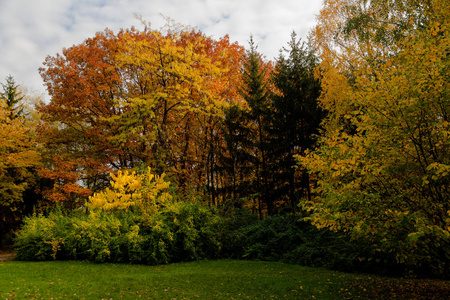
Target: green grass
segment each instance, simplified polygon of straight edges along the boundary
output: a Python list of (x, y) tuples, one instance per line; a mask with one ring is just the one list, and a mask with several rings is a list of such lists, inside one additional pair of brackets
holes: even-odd
[(450, 282), (444, 281), (381, 278), (367, 275), (348, 274), (326, 270), (272, 262), (239, 261), (231, 260), (221, 260), (217, 261), (205, 261), (156, 266), (129, 265), (123, 264), (96, 264), (76, 261), (26, 262), (15, 261), (0, 263), (0, 299), (58, 299), (62, 298), (73, 299), (450, 299)]

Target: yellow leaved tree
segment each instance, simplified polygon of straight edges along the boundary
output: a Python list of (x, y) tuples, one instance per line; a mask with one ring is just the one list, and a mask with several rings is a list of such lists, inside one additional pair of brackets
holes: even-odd
[(10, 75), (7, 79), (7, 84), (3, 84), (4, 92), (0, 93), (0, 247), (4, 245), (2, 239), (19, 225), (21, 220), (25, 214), (30, 213), (37, 202), (36, 192), (38, 180), (36, 174), (36, 170), (41, 164), (37, 141), (35, 137), (35, 124), (36, 120), (24, 108), (23, 103), (26, 96), (19, 90), (19, 86), (15, 84), (14, 79)]
[(434, 269), (441, 271), (450, 264), (450, 137), (449, 117), (450, 105), (449, 55), (450, 43), (450, 12), (441, 1), (327, 0), (313, 33), (313, 40), (322, 55), (322, 63), (316, 71), (323, 77), (321, 103), (329, 114), (323, 125), (324, 129), (319, 148), (298, 160), (319, 177), (315, 198), (304, 203), (303, 207), (311, 213), (310, 218), (316, 226), (348, 231), (353, 236), (367, 238), (379, 250), (396, 254), (398, 260), (416, 264), (433, 261)]

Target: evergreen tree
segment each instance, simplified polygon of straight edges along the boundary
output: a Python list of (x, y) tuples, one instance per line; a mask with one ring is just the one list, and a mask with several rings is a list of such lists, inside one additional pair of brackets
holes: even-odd
[[(257, 48), (251, 36), (249, 48), (244, 57), (244, 66), (243, 70), (241, 95), (248, 104), (250, 109), (247, 116), (251, 123), (252, 129), (255, 133), (254, 139), (255, 159), (255, 190), (260, 192), (260, 201), (266, 206), (268, 215), (274, 214), (274, 204), (272, 200), (268, 195), (271, 188), (269, 177), (267, 155), (268, 142), (267, 137), (267, 128), (269, 127), (270, 101), (270, 95), (267, 82), (269, 75), (268, 65), (264, 63), (261, 55), (257, 52)], [(262, 215), (262, 204), (259, 208)]]
[(233, 208), (242, 208), (245, 200), (251, 198), (252, 194), (256, 193), (252, 183), (254, 172), (253, 166), (255, 162), (254, 151), (253, 135), (247, 116), (248, 112), (246, 108), (243, 108), (237, 105), (233, 105), (225, 110), (225, 118), (221, 128), (221, 132), (225, 142), (223, 148), (219, 152), (219, 163), (218, 170), (222, 174), (223, 182), (221, 194), (223, 195), (224, 199), (228, 199), (229, 203), (224, 203), (227, 209)]
[(9, 110), (9, 118), (14, 119), (18, 117), (23, 115), (23, 107), (21, 103), (24, 97), (18, 89), (19, 87), (15, 82), (14, 77), (10, 75), (6, 77), (6, 82), (4, 85), (2, 82), (3, 91), (1, 94), (1, 98), (3, 98), (6, 104), (6, 109)]
[(270, 147), (268, 153), (271, 164), (271, 173), (275, 184), (270, 197), (278, 202), (295, 208), (298, 204), (301, 197), (310, 197), (310, 186), (309, 177), (306, 171), (300, 167), (299, 169), (294, 168), (297, 163), (295, 156), (314, 146), (315, 139), (323, 114), (318, 104), (317, 100), (320, 94), (320, 81), (314, 77), (314, 70), (318, 62), (312, 50), (304, 43), (297, 39), (295, 32), (293, 32), (287, 49), (282, 50), (276, 62), (272, 78), (276, 93), (271, 97), (272, 113), (272, 118), (270, 130)]

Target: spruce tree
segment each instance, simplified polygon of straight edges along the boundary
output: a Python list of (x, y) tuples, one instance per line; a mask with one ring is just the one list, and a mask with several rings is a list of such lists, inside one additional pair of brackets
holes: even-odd
[[(259, 194), (260, 202), (265, 205), (269, 215), (274, 213), (274, 204), (272, 200), (268, 195), (271, 188), (268, 169), (267, 152), (268, 143), (267, 136), (267, 128), (271, 125), (269, 124), (270, 104), (270, 94), (267, 82), (269, 75), (269, 71), (261, 55), (257, 52), (257, 48), (251, 36), (249, 44), (249, 49), (245, 54), (243, 67), (241, 95), (248, 104), (249, 108), (249, 112), (246, 116), (250, 122), (252, 127), (252, 131), (255, 133), (253, 139), (254, 147), (255, 189)], [(260, 205), (260, 214), (262, 214), (262, 205)]]
[(272, 112), (272, 125), (270, 129), (270, 148), (268, 152), (274, 183), (274, 188), (270, 196), (276, 200), (294, 208), (298, 205), (300, 198), (305, 197), (310, 197), (310, 188), (309, 176), (303, 168), (294, 168), (297, 164), (295, 156), (314, 146), (315, 140), (314, 136), (318, 133), (318, 129), (323, 115), (317, 100), (320, 94), (320, 81), (314, 77), (314, 70), (318, 62), (312, 50), (304, 43), (297, 39), (295, 32), (293, 32), (288, 47), (280, 51), (280, 55), (276, 61), (272, 79), (276, 92), (271, 98)]
[(24, 97), (18, 89), (19, 87), (15, 82), (14, 77), (10, 75), (6, 77), (6, 82), (4, 85), (2, 82), (3, 91), (1, 95), (2, 100), (5, 101), (7, 110), (9, 110), (9, 118), (14, 119), (18, 117), (23, 115), (23, 107), (21, 103)]
[(254, 170), (254, 156), (253, 154), (254, 150), (253, 135), (247, 116), (247, 109), (237, 105), (233, 105), (225, 109), (225, 118), (221, 126), (221, 132), (224, 139), (223, 149), (218, 152), (219, 160), (219, 164), (218, 169), (222, 176), (223, 182), (221, 193), (224, 198), (228, 200), (225, 204), (225, 209), (238, 208), (242, 208), (244, 201), (252, 197), (252, 194), (256, 193), (252, 181)]

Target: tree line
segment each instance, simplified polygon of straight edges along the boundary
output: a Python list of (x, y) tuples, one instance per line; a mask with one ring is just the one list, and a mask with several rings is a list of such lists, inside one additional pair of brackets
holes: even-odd
[(20, 95), (14, 82), (9, 78), (2, 94), (2, 122), (6, 138), (2, 141), (1, 190), (3, 219), (13, 224), (26, 202), (22, 197), (27, 190), (33, 195), (33, 206), (44, 209), (58, 202), (68, 210), (84, 207), (89, 196), (102, 191), (110, 185), (111, 175), (127, 168), (143, 174), (148, 167), (158, 175), (166, 174), (175, 195), (180, 199), (201, 198), (204, 203), (219, 208), (224, 215), (243, 209), (263, 217), (268, 215), (294, 213), (318, 227), (334, 230), (374, 245), (374, 253), (392, 253), (400, 263), (419, 264), (425, 258), (433, 260), (440, 269), (450, 263), (449, 130), (449, 14), (444, 1), (382, 0), (326, 0), (307, 42), (301, 42), (294, 33), (275, 61), (266, 61), (251, 38), (247, 49), (230, 41), (228, 36), (215, 39), (189, 27), (178, 26), (155, 30), (146, 25), (144, 30), (128, 29), (116, 33), (106, 30), (45, 60), (40, 72), (50, 96), (50, 102), (38, 104), (31, 117), (20, 109)]
[[(167, 173), (181, 198), (194, 195), (203, 197), (204, 202), (221, 208), (225, 214), (237, 208), (246, 208), (261, 216), (274, 214), (284, 209), (298, 212), (298, 200), (303, 197), (310, 197), (310, 183), (304, 169), (297, 169), (294, 156), (313, 146), (322, 114), (316, 102), (320, 91), (320, 80), (314, 78), (313, 71), (318, 61), (310, 48), (293, 34), (288, 50), (284, 50), (274, 63), (265, 61), (251, 40), (249, 51), (230, 41), (227, 36), (215, 41), (198, 31), (183, 27), (167, 30), (164, 35), (159, 31), (129, 29), (115, 34), (107, 30), (82, 43), (63, 50), (63, 54), (47, 58), (40, 71), (51, 97), (50, 103), (40, 102), (36, 107), (39, 117), (30, 127), (23, 123), (24, 130), (33, 131), (33, 135), (25, 134), (31, 142), (24, 151), (32, 150), (40, 154), (32, 160), (32, 169), (39, 180), (38, 188), (40, 203), (32, 203), (43, 208), (59, 203), (70, 210), (83, 206), (88, 196), (109, 186), (110, 174), (125, 169), (142, 169), (148, 166), (158, 174)], [(4, 108), (5, 112), (19, 110), (21, 97), (13, 80), (10, 76), (4, 90), (15, 90), (14, 95), (9, 96), (14, 103)], [(28, 184), (26, 178), (11, 178), (10, 186)], [(14, 165), (9, 168), (19, 170), (21, 165)], [(11, 213), (17, 208), (13, 205), (9, 205)], [(18, 111), (17, 117), (27, 118)]]

